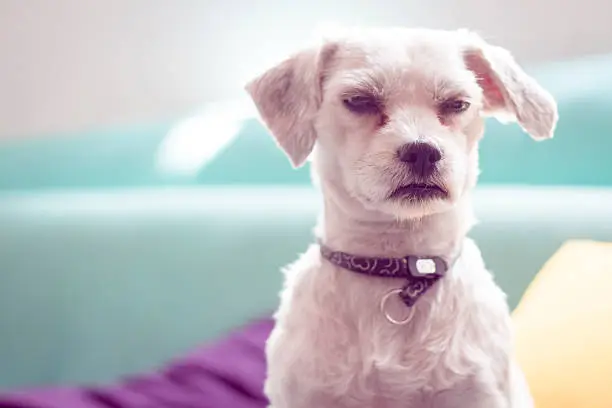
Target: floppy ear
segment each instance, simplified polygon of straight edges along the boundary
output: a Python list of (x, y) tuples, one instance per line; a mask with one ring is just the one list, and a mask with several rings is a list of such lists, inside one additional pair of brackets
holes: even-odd
[(246, 89), (253, 100), (263, 121), (269, 129), (278, 144), (289, 158), (294, 167), (299, 167), (305, 162), (314, 147), (316, 139), (316, 132), (314, 128), (314, 120), (322, 100), (322, 93), (324, 70), (335, 48), (331, 43), (318, 47), (310, 48), (292, 56), (267, 71), (247, 84)]
[(552, 139), (558, 118), (556, 102), (550, 94), (545, 90), (531, 77), (524, 72), (508, 51), (500, 47), (489, 45), (476, 34), (462, 30), (460, 33), (465, 41), (463, 45), (463, 54), (466, 67), (474, 73), (483, 92), (483, 112), (487, 115), (493, 116), (502, 121), (512, 120), (517, 122), (534, 140)]

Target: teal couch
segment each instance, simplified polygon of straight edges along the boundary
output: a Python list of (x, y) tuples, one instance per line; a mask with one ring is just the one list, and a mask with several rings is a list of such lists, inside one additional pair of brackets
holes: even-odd
[[(307, 168), (293, 172), (262, 126), (252, 117), (241, 122), (236, 139), (198, 171), (187, 175), (165, 175), (154, 165), (157, 149), (174, 123), (146, 125), (0, 144), (0, 389), (66, 384), (105, 383), (131, 373), (152, 369), (162, 362), (274, 308), (281, 283), (280, 267), (294, 259), (308, 245), (320, 200), (309, 186)], [(492, 122), (482, 146), (482, 179), (474, 200), (481, 223), (472, 232), (513, 307), (539, 268), (558, 246), (568, 238), (612, 240), (612, 114), (612, 55), (539, 67), (532, 71), (559, 99), (561, 119), (555, 140), (535, 144), (515, 126), (503, 127)]]

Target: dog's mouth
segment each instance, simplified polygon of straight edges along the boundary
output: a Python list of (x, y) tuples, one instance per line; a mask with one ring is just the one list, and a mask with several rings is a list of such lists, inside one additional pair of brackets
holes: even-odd
[(389, 195), (389, 199), (405, 199), (413, 201), (422, 201), (436, 199), (444, 199), (448, 197), (448, 192), (440, 186), (435, 184), (417, 183), (413, 183), (401, 186), (396, 189)]

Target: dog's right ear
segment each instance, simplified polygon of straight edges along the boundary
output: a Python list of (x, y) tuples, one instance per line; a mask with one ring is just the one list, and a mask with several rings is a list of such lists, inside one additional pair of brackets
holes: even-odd
[(310, 48), (292, 56), (268, 70), (247, 84), (246, 89), (253, 100), (262, 119), (276, 140), (281, 149), (286, 153), (294, 167), (299, 167), (305, 162), (314, 147), (316, 139), (316, 132), (314, 126), (314, 120), (322, 100), (324, 72), (328, 62), (335, 50), (335, 46), (331, 43), (316, 47)]

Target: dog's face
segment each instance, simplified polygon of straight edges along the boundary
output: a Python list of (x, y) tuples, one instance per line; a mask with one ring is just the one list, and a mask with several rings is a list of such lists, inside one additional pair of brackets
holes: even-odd
[(382, 212), (401, 218), (414, 218), (442, 211), (450, 207), (475, 185), (478, 172), (477, 144), (483, 133), (483, 116), (494, 115), (514, 119), (536, 139), (551, 138), (557, 118), (555, 100), (520, 69), (505, 50), (488, 45), (475, 35), (464, 31), (451, 32), (430, 30), (380, 29), (352, 33), (297, 54), (255, 79), (247, 87), (265, 122), (294, 165), (301, 165), (317, 144), (316, 166), (322, 183), (331, 188), (338, 188), (365, 208)]

